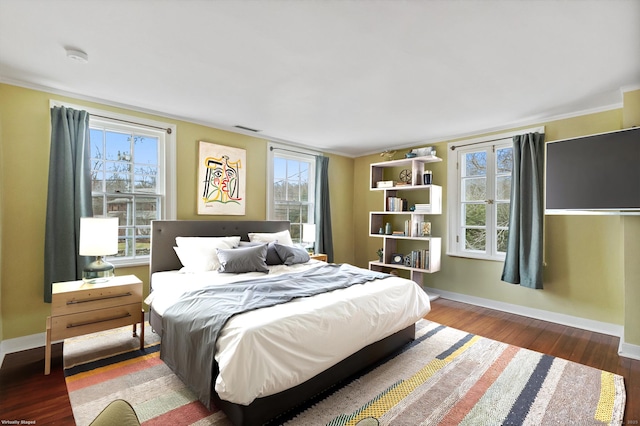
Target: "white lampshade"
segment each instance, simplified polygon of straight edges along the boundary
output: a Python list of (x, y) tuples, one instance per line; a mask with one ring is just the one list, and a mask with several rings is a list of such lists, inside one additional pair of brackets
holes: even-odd
[(315, 242), (316, 236), (316, 225), (314, 224), (304, 224), (302, 225), (303, 229), (302, 241), (305, 242)]
[(118, 253), (118, 218), (107, 218), (89, 217), (80, 219), (80, 233), (79, 254), (83, 256), (104, 256)]

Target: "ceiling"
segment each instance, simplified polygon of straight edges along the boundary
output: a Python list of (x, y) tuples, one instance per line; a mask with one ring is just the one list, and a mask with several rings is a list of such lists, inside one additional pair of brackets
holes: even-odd
[[(239, 125), (259, 130), (262, 137), (353, 156), (443, 140), (521, 125), (578, 112), (600, 110), (622, 105), (621, 88), (640, 86), (640, 0), (524, 1), (313, 0), (213, 1), (197, 0), (0, 0), (0, 81), (59, 92), (114, 105), (232, 130)], [(88, 64), (66, 58), (65, 48), (81, 49), (89, 55)]]

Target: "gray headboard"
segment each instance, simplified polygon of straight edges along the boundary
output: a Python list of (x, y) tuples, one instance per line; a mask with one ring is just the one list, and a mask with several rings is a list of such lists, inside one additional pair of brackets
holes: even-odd
[(175, 238), (179, 236), (196, 236), (205, 237), (228, 236), (240, 236), (242, 241), (248, 241), (247, 233), (256, 232), (277, 232), (290, 229), (290, 221), (223, 221), (201, 220), (154, 220), (151, 225), (150, 277), (155, 272), (174, 270), (179, 270), (182, 266), (173, 248), (175, 244)]

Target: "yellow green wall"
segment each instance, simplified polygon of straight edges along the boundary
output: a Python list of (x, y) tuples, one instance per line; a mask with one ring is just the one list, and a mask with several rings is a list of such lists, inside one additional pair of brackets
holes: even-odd
[[(434, 183), (444, 187), (444, 211), (442, 215), (431, 217), (433, 235), (442, 237), (443, 249), (441, 272), (423, 275), (424, 286), (465, 295), (624, 326), (627, 343), (640, 344), (640, 331), (629, 332), (629, 328), (640, 330), (640, 314), (631, 311), (633, 301), (640, 300), (640, 282), (631, 286), (630, 280), (638, 281), (640, 274), (636, 264), (640, 254), (639, 233), (630, 229), (636, 229), (638, 218), (623, 218), (619, 216), (546, 216), (544, 290), (534, 290), (501, 282), (502, 262), (471, 259), (446, 255), (447, 239), (446, 201), (448, 141), (432, 144), (444, 162), (429, 165), (434, 173)], [(378, 154), (355, 159), (355, 180), (354, 205), (363, 207), (354, 212), (354, 224), (357, 247), (364, 247), (356, 255), (356, 265), (364, 266), (375, 257), (375, 250), (381, 246), (379, 239), (368, 236), (368, 211), (382, 209), (384, 196), (381, 192), (368, 190), (369, 164), (382, 161)], [(546, 142), (550, 141), (622, 129), (624, 116), (640, 117), (639, 91), (635, 91), (635, 96), (625, 95), (624, 108), (536, 124), (545, 126)], [(400, 159), (406, 149), (395, 155)], [(631, 103), (637, 112), (629, 112)], [(632, 265), (631, 257), (637, 260)]]
[[(9, 339), (43, 332), (50, 305), (43, 302), (43, 258), (50, 136), (49, 101), (55, 100), (167, 122), (177, 126), (176, 172), (177, 176), (177, 219), (262, 220), (266, 218), (266, 174), (267, 142), (262, 139), (177, 120), (144, 114), (44, 92), (0, 83), (0, 145), (1, 165), (0, 181), (1, 195), (0, 232), (2, 237), (0, 251), (0, 339)], [(247, 207), (245, 216), (198, 216), (196, 212), (198, 141), (204, 141), (247, 149)], [(331, 199), (336, 262), (353, 262), (352, 196), (353, 192), (353, 159), (330, 154), (329, 163)], [(117, 275), (133, 273), (143, 280), (148, 293), (148, 266), (117, 269)]]

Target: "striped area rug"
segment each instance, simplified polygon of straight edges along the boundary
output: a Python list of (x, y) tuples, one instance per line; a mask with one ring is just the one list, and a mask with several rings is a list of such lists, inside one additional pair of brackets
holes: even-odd
[[(423, 320), (418, 324), (416, 341), (406, 347), (400, 354), (339, 388), (313, 405), (278, 422), (293, 426), (324, 425), (338, 426), (355, 425), (362, 419), (373, 417), (382, 425), (471, 425), (622, 424), (625, 403), (625, 390), (622, 376), (617, 375), (546, 355), (491, 340)], [(65, 341), (65, 375), (73, 412), (78, 425), (87, 425), (112, 399), (123, 398), (133, 405), (143, 425), (231, 425), (225, 415), (219, 410), (208, 411), (159, 358), (159, 346), (156, 335), (147, 330), (147, 346), (144, 351), (135, 349), (137, 341), (131, 338), (131, 328), (120, 329)]]

